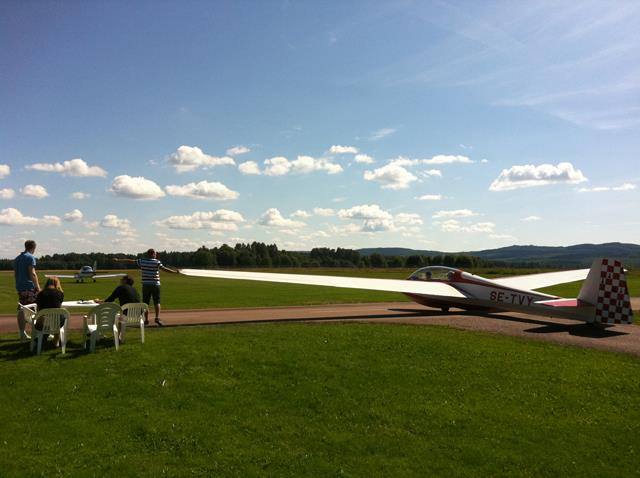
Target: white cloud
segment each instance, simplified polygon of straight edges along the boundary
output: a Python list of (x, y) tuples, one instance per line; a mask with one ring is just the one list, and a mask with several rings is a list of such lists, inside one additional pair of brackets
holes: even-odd
[(159, 185), (154, 182), (143, 177), (133, 177), (126, 175), (121, 175), (114, 178), (110, 190), (114, 194), (118, 196), (142, 200), (154, 200), (165, 196), (164, 192)]
[(243, 174), (248, 175), (259, 175), (260, 173), (259, 164), (254, 161), (245, 161), (247, 162), (240, 163), (238, 166), (239, 171)]
[(27, 165), (24, 169), (45, 172), (52, 172), (59, 173), (63, 175), (79, 177), (104, 177), (107, 175), (107, 171), (97, 166), (89, 166), (83, 159), (77, 158), (76, 159), (68, 160), (61, 163), (36, 163), (31, 165)]
[(9, 165), (4, 164), (0, 164), (0, 179), (2, 179), (10, 175), (11, 170)]
[(375, 162), (373, 158), (370, 156), (366, 154), (357, 154), (354, 159), (356, 163), (371, 164)]
[(7, 208), (0, 211), (0, 225), (13, 225), (54, 226), (62, 224), (60, 218), (57, 216), (46, 215), (41, 218), (32, 217), (23, 215), (20, 211), (14, 208)]
[(489, 163), (489, 160), (488, 160), (484, 158), (480, 160), (480, 163), (485, 164)]
[(373, 219), (392, 219), (392, 215), (375, 204), (368, 205), (358, 205), (348, 209), (342, 209), (338, 211), (338, 216), (342, 219), (362, 219), (366, 220)]
[(413, 213), (400, 213), (395, 216), (394, 220), (396, 224), (409, 226), (422, 225), (423, 222), (419, 214)]
[(272, 227), (285, 228), (296, 228), (303, 227), (305, 224), (302, 222), (289, 219), (283, 217), (277, 208), (270, 208), (262, 214), (257, 223), (264, 226)]
[(382, 188), (395, 190), (407, 188), (409, 187), (410, 183), (416, 181), (418, 178), (402, 166), (390, 163), (380, 168), (378, 168), (372, 171), (364, 171), (364, 179), (370, 181), (375, 181), (383, 184)]
[(414, 198), (422, 201), (439, 201), (443, 199), (443, 196), (439, 194), (428, 194), (420, 196)]
[(449, 219), (439, 224), (443, 232), (454, 232), (477, 233), (492, 233), (494, 230), (495, 224), (491, 222), (484, 222), (469, 224), (462, 224), (457, 220), (453, 219)]
[(359, 152), (357, 148), (352, 146), (332, 145), (328, 151), (332, 154), (356, 154)]
[(317, 159), (310, 156), (298, 156), (296, 160), (290, 161), (285, 157), (276, 157), (268, 159), (264, 161), (265, 166), (264, 173), (269, 176), (281, 176), (290, 173), (308, 173), (316, 171), (325, 171), (329, 174), (334, 174), (342, 172), (343, 168), (339, 165), (324, 158)]
[(100, 226), (106, 228), (127, 230), (131, 229), (131, 224), (128, 219), (120, 218), (114, 214), (106, 214), (100, 222)]
[(296, 210), (289, 216), (293, 217), (302, 218), (307, 218), (311, 217), (311, 214), (308, 212), (304, 210)]
[(291, 169), (291, 164), (289, 160), (285, 157), (274, 157), (264, 161), (265, 167), (264, 174), (271, 176), (278, 176), (285, 175), (289, 173)]
[(509, 234), (489, 234), (489, 237), (493, 239), (504, 240), (512, 240), (516, 237)]
[(382, 128), (372, 132), (369, 136), (369, 140), (374, 141), (380, 140), (393, 134), (398, 130), (395, 128)]
[(574, 168), (573, 164), (566, 162), (561, 162), (555, 166), (550, 164), (534, 165), (517, 165), (507, 169), (503, 169), (499, 176), (492, 182), (489, 188), (490, 191), (506, 191), (521, 188), (533, 187), (559, 183), (568, 183), (573, 184), (587, 181), (587, 179), (580, 170)]
[(217, 157), (206, 154), (199, 147), (182, 145), (173, 153), (168, 158), (169, 163), (174, 166), (176, 172), (181, 173), (195, 170), (199, 168), (210, 168), (223, 165), (235, 165), (234, 159), (228, 156), (221, 157)]
[(91, 196), (89, 193), (81, 192), (74, 192), (71, 194), (71, 198), (80, 200), (89, 198)]
[(521, 220), (525, 222), (531, 222), (540, 221), (541, 219), (541, 217), (535, 215), (531, 215), (523, 218)]
[(83, 218), (83, 214), (79, 209), (75, 209), (63, 215), (63, 220), (67, 222), (78, 222), (82, 220)]
[(632, 183), (625, 183), (621, 185), (613, 187), (604, 186), (596, 187), (591, 187), (579, 188), (577, 192), (595, 192), (618, 191), (627, 191), (636, 189), (636, 185)]
[(395, 230), (395, 226), (393, 220), (389, 219), (368, 219), (364, 221), (364, 222), (360, 230), (363, 232), (378, 232), (391, 231)]
[(331, 208), (324, 208), (316, 207), (313, 209), (313, 213), (318, 216), (328, 217), (336, 215), (335, 214), (335, 210)]
[(233, 147), (226, 150), (227, 155), (231, 156), (235, 156), (245, 154), (251, 151), (251, 149), (247, 147), (242, 145), (238, 145)]
[(446, 218), (465, 217), (469, 217), (476, 216), (479, 214), (467, 209), (459, 209), (457, 210), (443, 210), (435, 212), (432, 217), (435, 219)]
[(193, 182), (185, 185), (169, 185), (165, 187), (166, 192), (173, 196), (178, 196), (202, 199), (229, 200), (237, 199), (239, 197), (239, 193), (230, 189), (220, 182), (208, 182), (203, 180), (197, 183)]
[(23, 196), (38, 199), (42, 199), (49, 196), (49, 195), (45, 187), (38, 185), (29, 184), (25, 186), (20, 190)]
[(15, 196), (15, 192), (13, 189), (9, 188), (2, 188), (4, 189), (0, 189), (0, 199), (11, 199)]
[(424, 171), (424, 175), (429, 176), (442, 177), (442, 173), (440, 170), (436, 169), (430, 169)]
[(403, 156), (399, 156), (388, 163), (407, 167), (425, 164), (430, 165), (438, 165), (458, 163), (465, 164), (471, 164), (475, 162), (466, 156), (458, 155), (436, 155), (428, 159), (411, 159)]
[(220, 209), (215, 211), (198, 211), (188, 215), (182, 215), (170, 216), (153, 224), (163, 226), (173, 229), (206, 229), (216, 231), (236, 231), (238, 228), (237, 224), (244, 222), (243, 216), (239, 213), (235, 211), (224, 209)]

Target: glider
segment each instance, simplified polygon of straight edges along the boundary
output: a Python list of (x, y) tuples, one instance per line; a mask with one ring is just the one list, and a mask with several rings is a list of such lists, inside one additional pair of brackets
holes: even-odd
[[(610, 259), (597, 259), (590, 269), (584, 269), (491, 279), (484, 278), (455, 268), (436, 266), (421, 268), (410, 275), (407, 280), (400, 280), (310, 275), (215, 270), (181, 269), (182, 275), (226, 279), (247, 280), (398, 292), (403, 293), (419, 304), (440, 309), (446, 313), (451, 308), (490, 312), (513, 311), (548, 317), (558, 317), (582, 321), (591, 324), (632, 324), (633, 316), (623, 266), (619, 261)], [(577, 298), (567, 299), (539, 292), (534, 289), (586, 279)]]
[(53, 277), (74, 279), (78, 282), (84, 282), (85, 279), (91, 279), (96, 283), (96, 279), (116, 277), (121, 277), (127, 275), (123, 273), (107, 274), (97, 274), (97, 261), (93, 263), (93, 267), (88, 265), (82, 267), (76, 274), (72, 275), (45, 275), (46, 278)]

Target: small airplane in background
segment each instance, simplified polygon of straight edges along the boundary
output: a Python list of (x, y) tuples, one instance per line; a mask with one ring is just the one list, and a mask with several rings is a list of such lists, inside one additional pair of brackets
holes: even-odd
[[(597, 259), (590, 269), (575, 270), (488, 279), (454, 268), (439, 266), (426, 267), (416, 271), (406, 280), (376, 279), (366, 278), (210, 270), (186, 269), (179, 270), (184, 275), (214, 278), (248, 280), (386, 291), (403, 293), (419, 304), (440, 309), (447, 313), (451, 307), (472, 311), (493, 312), (513, 311), (548, 317), (557, 317), (583, 321), (590, 325), (599, 324), (632, 324), (633, 316), (623, 266), (619, 261), (610, 259)], [(566, 299), (536, 291), (541, 288), (586, 279), (577, 298)]]
[(72, 275), (59, 275), (55, 274), (49, 275), (45, 275), (46, 278), (52, 277), (75, 279), (77, 283), (80, 282), (84, 282), (85, 278), (86, 280), (92, 279), (94, 283), (98, 279), (104, 278), (121, 277), (127, 275), (123, 273), (109, 274), (97, 274), (97, 261), (94, 261), (93, 267), (88, 265), (82, 267), (76, 274)]

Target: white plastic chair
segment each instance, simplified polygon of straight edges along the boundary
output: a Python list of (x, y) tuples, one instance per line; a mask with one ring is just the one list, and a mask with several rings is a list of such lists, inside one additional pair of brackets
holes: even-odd
[(105, 333), (112, 333), (114, 337), (115, 349), (119, 350), (119, 337), (117, 323), (119, 317), (121, 313), (121, 307), (114, 303), (104, 303), (92, 309), (88, 315), (84, 316), (83, 329), (83, 335), (84, 339), (83, 346), (86, 349), (87, 340), (90, 340), (90, 352), (95, 352), (96, 343), (99, 338), (104, 337)]
[(121, 330), (120, 331), (120, 339), (124, 342), (127, 324), (132, 325), (139, 325), (141, 336), (141, 342), (144, 343), (144, 322), (149, 309), (147, 303), (129, 303), (122, 306), (122, 313), (120, 317)]
[[(22, 313), (24, 318), (25, 322), (31, 326), (31, 333), (33, 336), (33, 331), (34, 321), (37, 314), (37, 307), (34, 303), (32, 306), (26, 306), (18, 302), (18, 314)], [(21, 336), (21, 341), (25, 341), (25, 336)]]
[[(49, 308), (38, 311), (33, 321), (32, 336), (30, 346), (32, 352), (37, 339), (37, 354), (41, 353), (43, 338), (51, 334), (55, 335), (59, 334), (62, 351), (63, 355), (66, 351), (66, 345), (67, 335), (66, 333), (70, 318), (69, 312), (63, 308)], [(35, 325), (42, 319), (42, 329), (38, 330)], [(62, 319), (64, 319), (64, 325), (61, 325)]]

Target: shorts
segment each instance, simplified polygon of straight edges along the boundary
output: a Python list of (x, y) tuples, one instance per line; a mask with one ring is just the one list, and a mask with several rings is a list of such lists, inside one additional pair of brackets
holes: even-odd
[(150, 306), (150, 299), (152, 298), (155, 305), (160, 305), (160, 284), (143, 284), (142, 288), (143, 302)]
[(32, 304), (36, 302), (36, 294), (35, 290), (27, 290), (25, 291), (18, 291), (18, 302), (23, 305), (28, 305)]

